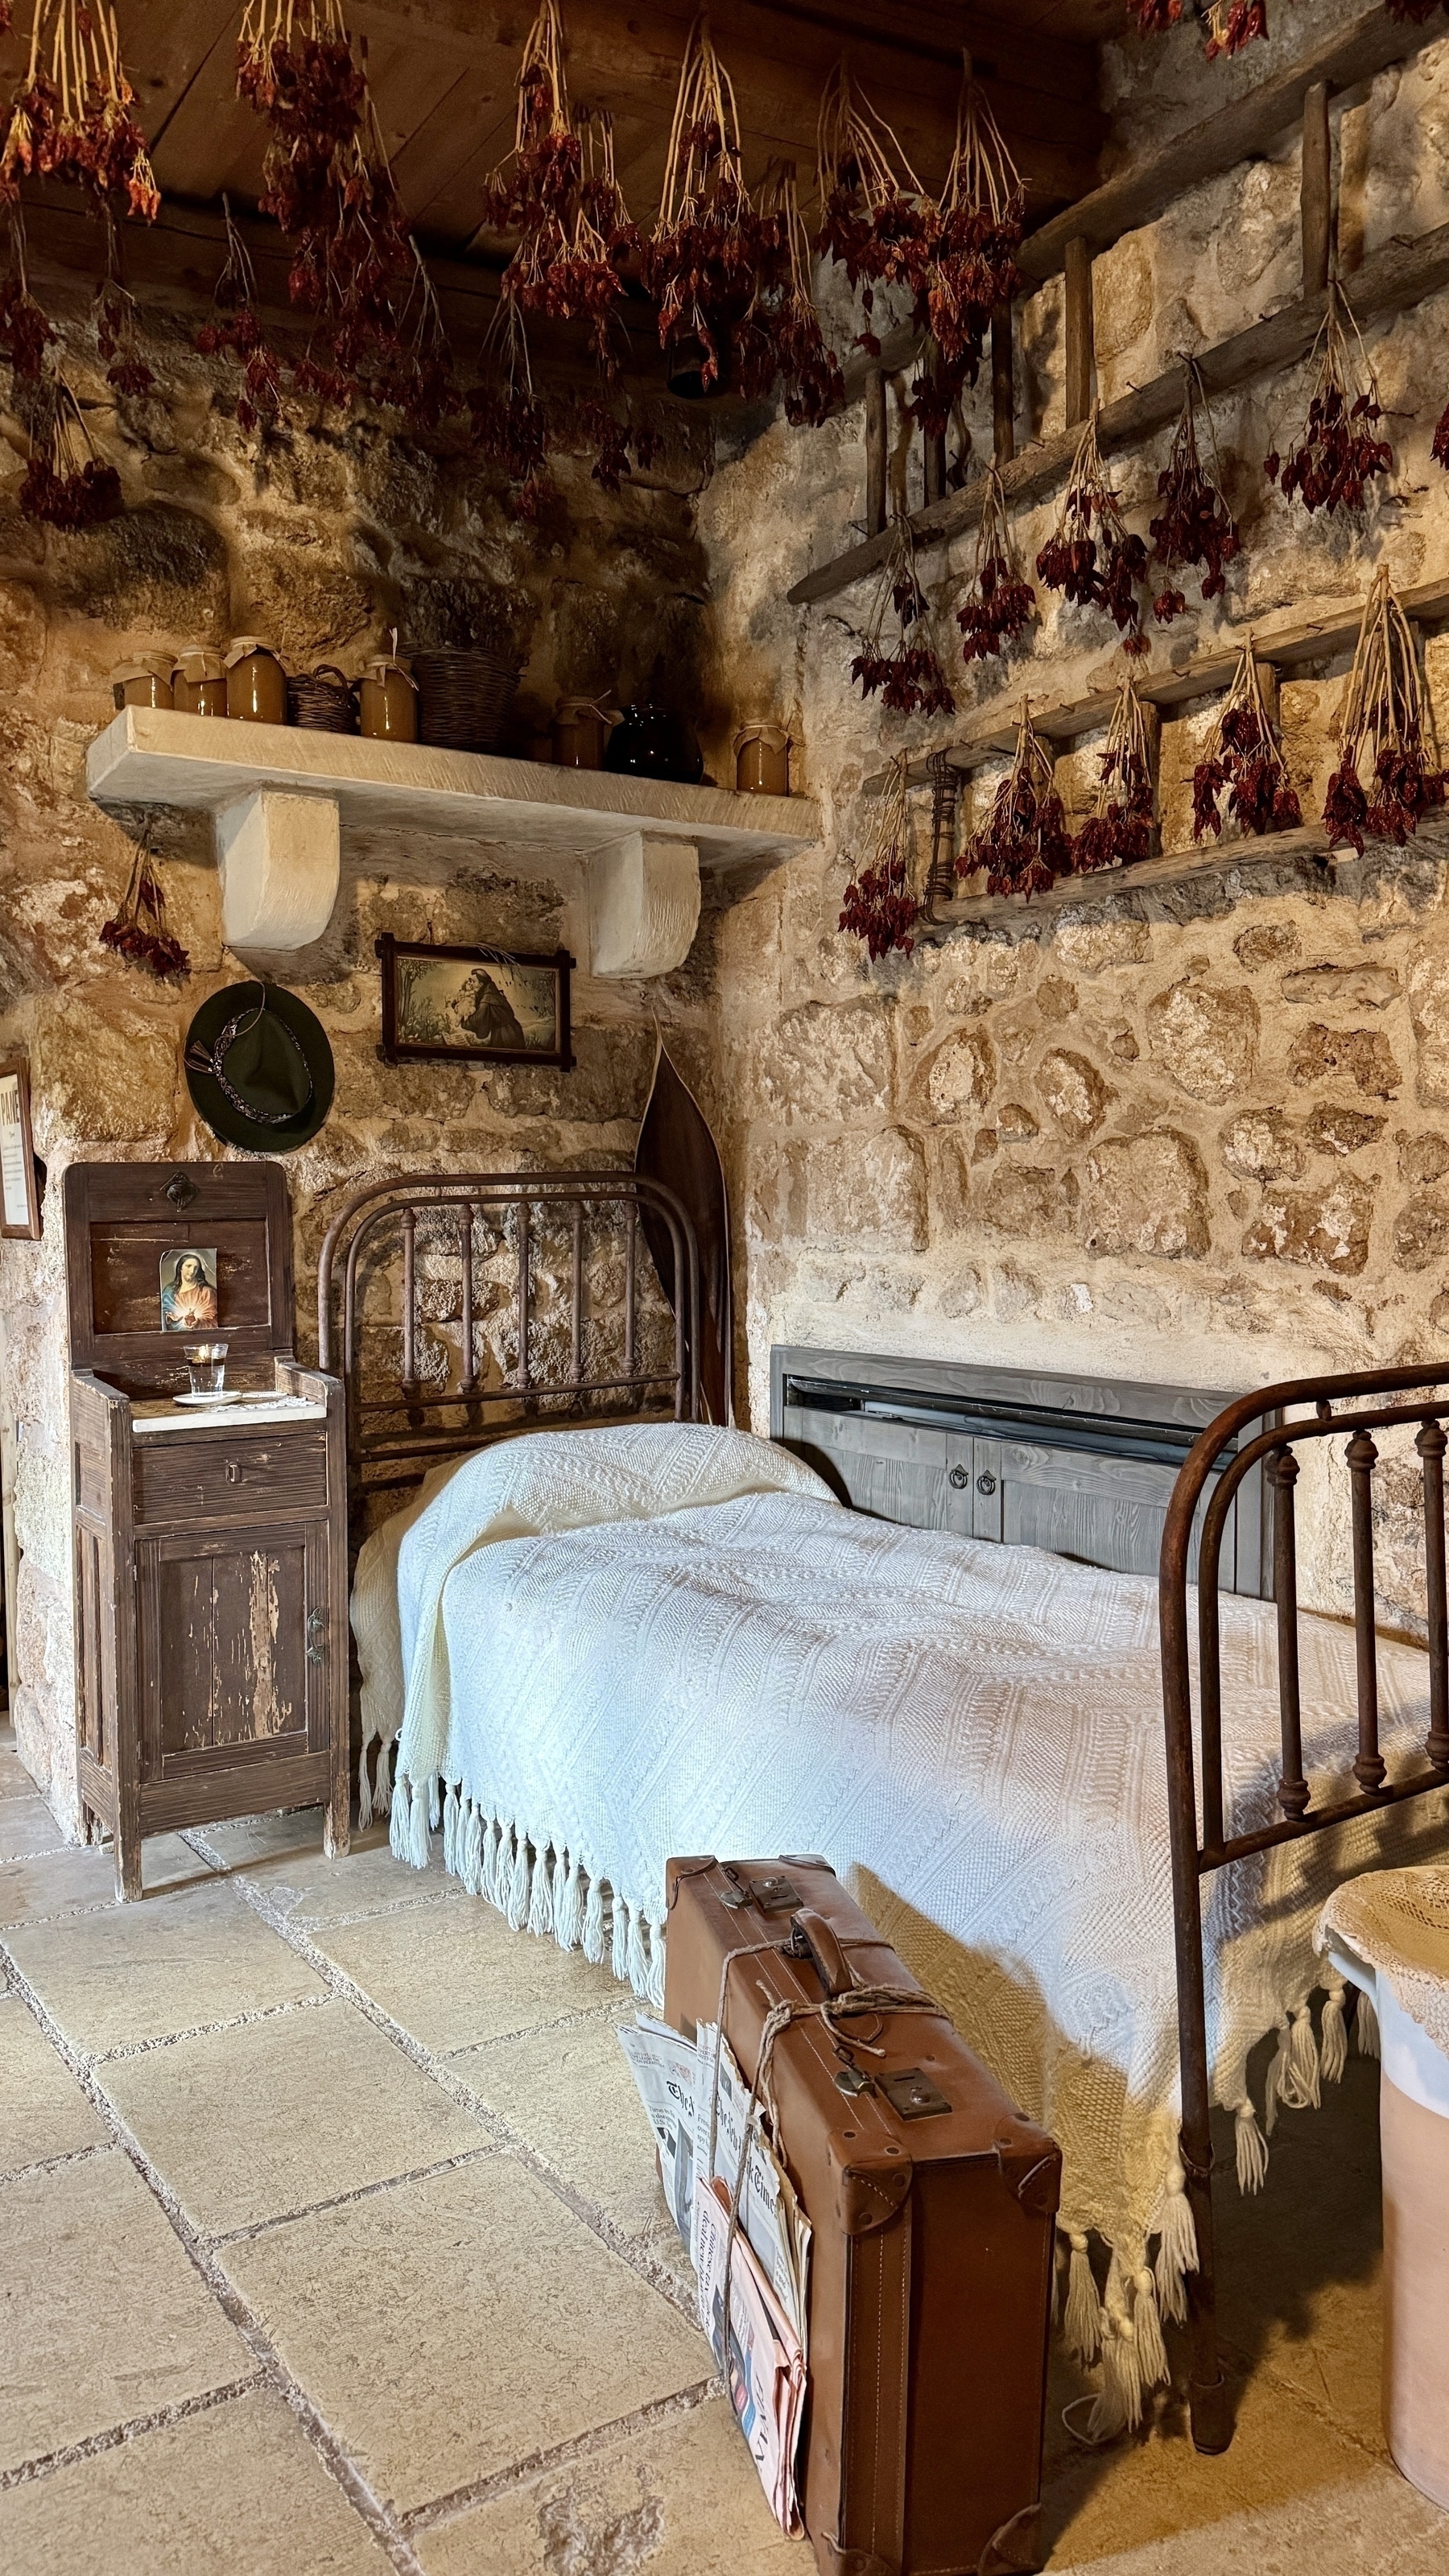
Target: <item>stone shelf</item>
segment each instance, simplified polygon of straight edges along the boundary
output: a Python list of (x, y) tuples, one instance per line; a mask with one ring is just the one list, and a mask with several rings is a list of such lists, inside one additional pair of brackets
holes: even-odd
[(715, 868), (789, 856), (820, 839), (821, 819), (814, 800), (748, 795), (434, 748), (128, 706), (89, 748), (86, 779), (91, 799), (106, 807), (163, 806), (210, 812), (215, 821), (227, 945), (265, 953), (303, 948), (322, 935), (337, 901), (343, 825), (375, 835), (425, 832), (494, 847), (567, 855), (588, 862), (591, 972), (612, 976), (660, 974), (684, 962), (699, 921), (701, 863)]

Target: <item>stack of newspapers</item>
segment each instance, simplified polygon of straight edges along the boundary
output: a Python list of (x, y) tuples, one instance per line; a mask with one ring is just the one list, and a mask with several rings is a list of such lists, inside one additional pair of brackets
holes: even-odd
[[(797, 2477), (808, 2359), (807, 2312), (810, 2225), (767, 2133), (758, 2104), (746, 2125), (750, 2089), (718, 2028), (704, 2025), (693, 2042), (642, 2014), (619, 2034), (655, 2137), (664, 2192), (695, 2269), (700, 2316), (772, 2509), (786, 2534), (801, 2530)], [(725, 2350), (727, 2256), (729, 2351)], [(733, 2247), (729, 2249), (731, 2218), (738, 2210)]]

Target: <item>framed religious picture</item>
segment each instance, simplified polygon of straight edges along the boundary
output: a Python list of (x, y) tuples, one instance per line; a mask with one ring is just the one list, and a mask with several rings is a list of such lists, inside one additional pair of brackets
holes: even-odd
[(218, 1323), (218, 1266), (216, 1249), (187, 1246), (167, 1250), (159, 1257), (161, 1330), (194, 1333), (215, 1328)]
[(572, 1070), (569, 987), (572, 958), (562, 949), (549, 956), (524, 956), (496, 949), (401, 942), (384, 933), (376, 943), (382, 982), (382, 1057), (390, 1063), (424, 1060), (549, 1066)]
[(41, 1233), (41, 1219), (31, 1124), (28, 1061), (24, 1056), (0, 1055), (0, 1220), (0, 1236), (11, 1239), (39, 1240)]

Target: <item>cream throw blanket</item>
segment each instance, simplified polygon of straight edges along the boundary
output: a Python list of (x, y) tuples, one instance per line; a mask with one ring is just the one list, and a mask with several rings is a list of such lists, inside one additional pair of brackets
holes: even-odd
[[(1020, 2104), (1058, 2136), (1065, 2156), (1062, 2225), (1072, 2244), (1066, 2322), (1074, 2350), (1109, 2365), (1099, 2430), (1135, 2417), (1141, 2390), (1165, 2374), (1158, 2311), (1178, 2313), (1195, 2250), (1177, 2159), (1177, 2024), (1156, 1586), (1043, 1554), (909, 1529), (846, 1512), (790, 1454), (737, 1433), (657, 1426), (531, 1436), (488, 1450), (367, 1543), (354, 1597), (367, 1733), (387, 1747), (406, 1693), (393, 1808), (393, 1847), (421, 1864), (441, 1815), (447, 1865), (521, 1925), (602, 1957), (657, 2004), (662, 1993), (662, 1872), (669, 1853), (822, 1851)], [(1343, 2062), (1342, 1988), (1329, 1992), (1321, 2054), (1307, 1999), (1319, 1983), (1313, 1926), (1334, 1883), (1369, 1866), (1416, 1857), (1444, 1825), (1437, 1800), (1275, 1851), (1207, 1881), (1209, 2040), (1217, 2099), (1236, 2113), (1240, 2180), (1256, 2188), (1268, 2153), (1248, 2091), (1248, 2051), (1276, 2029), (1265, 2111), (1311, 2102)], [(1274, 1816), (1278, 1729), (1272, 1605), (1227, 1598), (1221, 1628), (1228, 1814), (1240, 1828)], [(1348, 1780), (1355, 1740), (1353, 1631), (1305, 1617), (1301, 1645), (1306, 1765), (1317, 1795)], [(1381, 1653), (1382, 1740), (1392, 1763), (1422, 1739), (1428, 1722), (1426, 1657), (1386, 1642)], [(1105, 2308), (1099, 2308), (1085, 2251), (1091, 2228), (1114, 2249)]]

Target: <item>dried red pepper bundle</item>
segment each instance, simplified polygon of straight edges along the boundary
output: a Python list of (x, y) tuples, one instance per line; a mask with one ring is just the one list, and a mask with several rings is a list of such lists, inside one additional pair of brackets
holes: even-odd
[(624, 290), (619, 264), (639, 243), (615, 173), (612, 123), (608, 116), (571, 111), (567, 87), (563, 27), (557, 0), (543, 0), (525, 43), (520, 69), (513, 153), (484, 183), (485, 220), (501, 231), (517, 231), (519, 241), (502, 279), (502, 290), (526, 308), (560, 321), (588, 318), (597, 355), (607, 360), (607, 322)]
[(747, 400), (765, 399), (779, 380), (787, 419), (794, 426), (817, 425), (844, 403), (844, 383), (838, 359), (825, 339), (812, 297), (810, 236), (799, 203), (795, 166), (785, 163), (774, 176), (765, 209), (777, 226), (784, 260), (779, 275), (763, 286), (735, 335), (736, 379)]
[(1223, 828), (1222, 798), (1226, 792), (1228, 816), (1245, 835), (1261, 836), (1298, 827), (1302, 821), (1300, 801), (1290, 782), (1280, 742), (1266, 704), (1252, 637), (1240, 652), (1237, 670), (1209, 739), (1206, 752), (1194, 771), (1194, 840), (1201, 840), (1209, 830), (1218, 838)]
[(910, 885), (912, 839), (907, 756), (899, 754), (892, 762), (877, 808), (875, 845), (871, 861), (847, 886), (838, 928), (863, 940), (874, 961), (897, 949), (909, 956), (914, 944), (910, 934), (922, 915), (922, 902)]
[(251, 433), (263, 421), (275, 420), (280, 407), (281, 360), (268, 343), (257, 311), (255, 272), (249, 253), (232, 217), (228, 196), (222, 194), (227, 258), (214, 287), (212, 317), (195, 334), (195, 345), (202, 355), (232, 354), (241, 362), (241, 385), (234, 403), (235, 418), (244, 432)]
[(932, 262), (940, 243), (941, 213), (917, 179), (894, 132), (854, 91), (843, 59), (825, 84), (817, 132), (817, 191), (824, 214), (816, 247), (845, 268), (850, 285), (901, 284), (919, 298), (928, 295)]
[(970, 837), (956, 865), (958, 877), (968, 877), (984, 866), (987, 870), (987, 889), (990, 894), (1031, 893), (1046, 890), (1072, 867), (1072, 845), (1062, 801), (1056, 789), (1053, 757), (1031, 723), (1029, 703), (1024, 701), (1012, 767), (998, 788), (986, 824)]
[(16, 198), (21, 175), (62, 176), (89, 185), (100, 200), (147, 221), (155, 221), (161, 203), (144, 133), (134, 113), (136, 96), (122, 66), (114, 9), (86, 0), (35, 0), (26, 78), (14, 99), (0, 162), (0, 197)]
[(1055, 531), (1037, 557), (1036, 572), (1047, 588), (1061, 591), (1071, 604), (1096, 606), (1110, 612), (1129, 655), (1140, 655), (1148, 649), (1141, 631), (1142, 603), (1138, 593), (1148, 579), (1148, 556), (1142, 539), (1127, 530), (1117, 495), (1106, 479), (1099, 452), (1095, 408), (1081, 435)]
[(136, 301), (124, 285), (118, 229), (107, 207), (107, 268), (91, 305), (99, 353), (106, 362), (106, 380), (116, 392), (136, 399), (153, 392), (156, 379), (139, 346)]
[(30, 458), (19, 488), (19, 507), (25, 516), (70, 534), (117, 516), (124, 506), (117, 468), (98, 457), (76, 397), (58, 371), (24, 387), (21, 407), (30, 439)]
[(1386, 568), (1380, 566), (1370, 590), (1338, 730), (1342, 757), (1327, 790), (1323, 820), (1335, 844), (1352, 844), (1362, 856), (1367, 834), (1404, 846), (1425, 812), (1446, 802), (1446, 775), (1432, 765), (1424, 734), (1425, 712), (1414, 634), (1393, 591)]
[(1166, 31), (1168, 27), (1180, 23), (1183, 9), (1183, 0), (1127, 0), (1128, 15), (1135, 18), (1139, 32), (1144, 35)]
[(1025, 631), (1035, 612), (1036, 594), (1021, 572), (999, 470), (994, 462), (988, 468), (972, 578), (966, 597), (955, 613), (963, 638), (963, 659), (967, 665), (999, 655)]
[(546, 493), (545, 465), (555, 434), (548, 407), (535, 390), (525, 328), (518, 305), (501, 300), (480, 355), (490, 371), (488, 378), (468, 389), (465, 398), (476, 446), (485, 458), (499, 466), (514, 489), (513, 507), (524, 520), (536, 519)]
[[(1197, 430), (1197, 401), (1200, 385), (1196, 363), (1188, 364), (1186, 394), (1168, 465), (1159, 476), (1158, 491), (1162, 507), (1148, 529), (1158, 558), (1168, 573), (1182, 566), (1203, 567), (1201, 594), (1204, 602), (1222, 595), (1226, 587), (1225, 565), (1241, 550), (1237, 529), (1221, 488), (1221, 464), (1209, 414), (1209, 428), (1213, 438), (1214, 474), (1208, 475), (1202, 460)], [(1168, 623), (1186, 608), (1183, 592), (1169, 584), (1154, 601), (1154, 614), (1160, 623)]]
[(1431, 447), (1431, 454), (1434, 461), (1449, 470), (1449, 407), (1445, 409), (1437, 425)]
[(0, 357), (11, 366), (17, 378), (34, 380), (42, 374), (47, 349), (56, 336), (50, 321), (29, 289), (26, 264), (26, 241), (21, 208), (17, 202), (7, 209), (7, 236), (4, 267), (0, 274)]
[(988, 103), (973, 78), (969, 53), (960, 102), (955, 150), (938, 205), (939, 229), (923, 295), (917, 296), (917, 325), (929, 332), (946, 365), (974, 383), (995, 308), (1010, 304), (1021, 283), (1017, 259), (1023, 232), (1025, 188)]
[(168, 930), (164, 892), (147, 839), (137, 849), (125, 895), (116, 915), (104, 923), (99, 935), (101, 943), (161, 981), (181, 981), (191, 972), (188, 952)]
[(786, 274), (788, 260), (777, 217), (758, 208), (744, 183), (742, 143), (732, 84), (714, 49), (705, 18), (693, 27), (681, 71), (659, 215), (642, 248), (640, 266), (645, 289), (657, 303), (660, 343), (678, 365), (694, 369), (705, 393), (730, 373), (734, 339), (763, 290)]
[(647, 470), (660, 453), (664, 441), (657, 429), (630, 410), (621, 413), (604, 388), (597, 394), (577, 396), (549, 414), (549, 437), (558, 447), (592, 457), (592, 479), (608, 492), (617, 493), (625, 476), (634, 470)]
[[(931, 715), (954, 712), (955, 701), (933, 648), (922, 639), (928, 608), (915, 567), (914, 544), (907, 518), (897, 515), (892, 545), (878, 588), (863, 650), (853, 658), (851, 674), (866, 699), (878, 692), (883, 706), (899, 713)], [(885, 625), (892, 613), (897, 623), (896, 641), (888, 653), (884, 643)]]
[[(1320, 361), (1304, 429), (1298, 444), (1283, 460), (1275, 450), (1265, 460), (1265, 472), (1291, 499), (1296, 494), (1308, 510), (1362, 509), (1370, 482), (1393, 469), (1392, 445), (1374, 434), (1384, 416), (1378, 382), (1346, 298), (1336, 280), (1330, 282), (1328, 307), (1313, 351)], [(1344, 315), (1353, 331), (1352, 343), (1344, 326)]]
[(1208, 40), (1205, 50), (1209, 61), (1220, 55), (1231, 56), (1241, 51), (1251, 42), (1268, 36), (1266, 0), (1214, 0), (1208, 19)]
[(1073, 841), (1072, 870), (1084, 874), (1145, 860), (1151, 853), (1155, 822), (1155, 797), (1151, 740), (1134, 673), (1124, 680), (1099, 763), (1100, 778), (1095, 809)]

